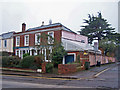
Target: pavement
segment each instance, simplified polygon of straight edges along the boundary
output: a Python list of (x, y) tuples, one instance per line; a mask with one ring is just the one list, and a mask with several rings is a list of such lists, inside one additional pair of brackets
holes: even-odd
[(22, 76), (26, 77), (24, 76), (28, 77), (37, 78), (52, 79), (68, 80), (79, 80), (84, 79), (95, 78), (104, 72), (110, 69), (111, 68), (115, 67), (117, 64), (115, 63), (111, 63), (113, 64), (107, 64), (99, 66), (101, 67), (95, 66), (97, 67), (92, 67), (88, 70), (85, 70), (69, 74), (62, 75), (52, 74), (47, 74), (49, 73), (43, 74), (35, 72), (22, 72), (18, 71), (20, 72), (16, 71), (18, 72), (14, 71), (2, 70), (2, 75), (11, 75)]

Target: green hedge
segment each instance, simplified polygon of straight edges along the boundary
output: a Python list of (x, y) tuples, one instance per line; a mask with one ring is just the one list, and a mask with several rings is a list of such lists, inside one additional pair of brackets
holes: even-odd
[(32, 66), (34, 62), (34, 56), (28, 56), (24, 57), (20, 64), (21, 67), (24, 68), (28, 68), (32, 67)]
[(42, 56), (25, 56), (22, 60), (20, 64), (21, 68), (25, 68), (34, 69), (38, 69), (39, 68), (40, 70), (42, 63), (42, 61), (40, 57)]
[(18, 57), (14, 56), (3, 56), (2, 59), (2, 66), (5, 67), (14, 67), (19, 64), (20, 60)]
[(30, 55), (29, 53), (25, 53), (24, 55), (23, 53), (23, 58), (27, 56), (31, 56)]
[(51, 73), (53, 70), (54, 65), (51, 63), (47, 63), (46, 66), (46, 73)]

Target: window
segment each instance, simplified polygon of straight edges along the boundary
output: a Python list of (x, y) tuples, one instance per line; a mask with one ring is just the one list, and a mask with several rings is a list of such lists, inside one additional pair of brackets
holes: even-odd
[(19, 46), (20, 44), (20, 36), (16, 37), (16, 46)]
[(85, 43), (85, 41), (83, 40), (81, 40), (81, 43)]
[(25, 35), (25, 44), (23, 45), (28, 46), (29, 44), (29, 35)]
[(40, 45), (40, 33), (36, 33), (35, 36), (35, 45)]
[(48, 32), (48, 44), (53, 44), (54, 40), (54, 32)]
[(4, 40), (4, 46), (6, 49), (7, 45), (7, 40)]

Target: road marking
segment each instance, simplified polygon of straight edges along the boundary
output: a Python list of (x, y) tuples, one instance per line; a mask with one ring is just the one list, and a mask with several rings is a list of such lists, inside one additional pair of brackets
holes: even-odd
[(93, 76), (95, 78), (104, 72), (110, 69), (111, 68), (106, 68), (108, 69), (105, 69), (102, 71)]

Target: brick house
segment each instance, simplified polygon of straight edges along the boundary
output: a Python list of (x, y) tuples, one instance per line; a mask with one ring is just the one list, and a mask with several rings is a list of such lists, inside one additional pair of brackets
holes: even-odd
[[(88, 46), (88, 37), (81, 35), (79, 35), (74, 32), (60, 23), (56, 23), (47, 25), (42, 25), (38, 27), (30, 28), (26, 30), (26, 25), (24, 22), (22, 25), (22, 32), (13, 33), (15, 34), (13, 35), (14, 41), (14, 54), (20, 57), (21, 58), (23, 58), (23, 54), (28, 53), (30, 53), (30, 55), (36, 55), (41, 53), (43, 54), (44, 52), (45, 60), (46, 61), (50, 60), (49, 59), (49, 57), (47, 55), (47, 50), (48, 49), (44, 48), (38, 50), (36, 47), (37, 45), (41, 45), (43, 41), (44, 42), (45, 40), (48, 45), (52, 42), (49, 42), (49, 37), (46, 39), (42, 38), (38, 38), (39, 35), (40, 37), (43, 33), (50, 36), (55, 40), (59, 42), (62, 42), (62, 44), (67, 52), (68, 52), (68, 55), (63, 58), (63, 64), (65, 64), (69, 62), (73, 62), (76, 61), (78, 54), (80, 54), (80, 59), (83, 55), (84, 57), (84, 52), (86, 51), (88, 52), (93, 51), (93, 46), (92, 48), (89, 44)], [(50, 46), (49, 49), (48, 47), (50, 53), (51, 51), (52, 53), (52, 50)]]

